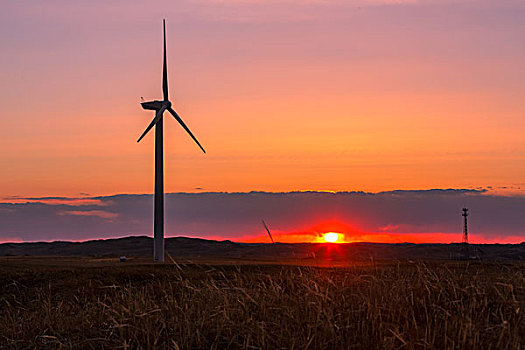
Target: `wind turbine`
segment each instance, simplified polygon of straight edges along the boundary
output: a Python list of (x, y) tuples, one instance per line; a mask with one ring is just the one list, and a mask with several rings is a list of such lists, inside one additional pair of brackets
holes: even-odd
[(164, 47), (163, 62), (163, 76), (162, 81), (163, 101), (156, 100), (141, 103), (143, 109), (156, 111), (154, 118), (137, 141), (138, 143), (155, 125), (155, 174), (154, 197), (154, 261), (159, 262), (164, 262), (164, 178), (163, 165), (164, 161), (163, 156), (163, 113), (167, 110), (181, 125), (190, 136), (194, 140), (204, 153), (206, 153), (204, 149), (180, 117), (173, 108), (169, 100), (167, 70), (166, 45), (166, 31), (165, 20), (163, 20)]

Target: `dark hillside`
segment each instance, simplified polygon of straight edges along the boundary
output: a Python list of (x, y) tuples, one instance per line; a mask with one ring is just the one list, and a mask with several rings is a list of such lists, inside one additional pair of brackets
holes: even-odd
[[(261, 244), (236, 243), (229, 241), (220, 241), (180, 237), (166, 239), (166, 248), (169, 255), (173, 257), (192, 258), (212, 258), (272, 260), (293, 259), (302, 261), (313, 260), (348, 261), (410, 259), (458, 259), (465, 256), (463, 244), (389, 244), (367, 243), (332, 244), (305, 243), (289, 244)], [(152, 255), (153, 238), (142, 236), (115, 239), (97, 240), (82, 242), (65, 242), (5, 243), (0, 245), (0, 256), (82, 256), (109, 257), (125, 255), (131, 257), (147, 257)], [(508, 244), (499, 244), (469, 245), (469, 255), (471, 259), (479, 259), (493, 261), (525, 261), (525, 243), (516, 245)]]

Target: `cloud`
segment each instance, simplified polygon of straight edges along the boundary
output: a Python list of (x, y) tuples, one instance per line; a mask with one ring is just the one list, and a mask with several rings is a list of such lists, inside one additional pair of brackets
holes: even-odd
[(0, 237), (0, 244), (5, 243), (22, 243), (25, 241), (18, 237)]
[[(461, 208), (466, 205), (470, 210), (469, 222), (472, 239), (479, 242), (518, 242), (525, 239), (525, 196), (495, 195), (484, 190), (446, 189), (378, 192), (287, 192), (283, 193), (261, 192), (226, 193), (216, 192), (194, 193), (166, 193), (166, 236), (184, 236), (252, 241), (258, 237), (264, 241), (268, 239), (260, 219), (265, 220), (275, 236), (282, 241), (298, 240), (300, 236), (305, 240), (315, 240), (321, 233), (331, 231), (343, 233), (346, 240), (377, 240), (389, 237), (394, 241), (400, 240), (423, 241), (427, 240), (446, 241), (460, 241), (462, 228)], [(122, 194), (111, 196), (92, 197), (80, 209), (75, 200), (49, 204), (48, 197), (30, 202), (12, 202), (0, 203), (0, 241), (12, 236), (25, 241), (52, 240), (79, 240), (136, 235), (152, 235), (153, 199), (151, 195)]]
[(119, 216), (117, 215), (119, 214), (100, 210), (79, 211), (77, 211), (79, 210), (75, 211), (65, 211), (58, 213), (61, 215), (67, 215), (88, 216), (93, 216), (105, 219), (113, 219)]
[(11, 196), (3, 199), (11, 203), (42, 203), (50, 205), (66, 205), (75, 206), (96, 205), (101, 206), (110, 204), (106, 202), (103, 202), (99, 199), (79, 197), (78, 198), (74, 197), (26, 197)]

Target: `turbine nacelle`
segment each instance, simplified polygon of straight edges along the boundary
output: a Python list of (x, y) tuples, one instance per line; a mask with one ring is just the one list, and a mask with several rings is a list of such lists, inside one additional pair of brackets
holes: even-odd
[(157, 111), (161, 109), (164, 106), (166, 106), (166, 108), (171, 108), (172, 105), (170, 101), (165, 101), (153, 100), (155, 101), (142, 102), (141, 104), (143, 109), (148, 110), (153, 110)]

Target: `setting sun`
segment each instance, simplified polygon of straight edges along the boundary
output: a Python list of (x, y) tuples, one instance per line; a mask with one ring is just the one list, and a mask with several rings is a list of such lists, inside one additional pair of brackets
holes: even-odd
[(339, 238), (339, 234), (334, 232), (329, 232), (324, 235), (324, 239), (326, 242), (330, 242), (333, 243), (337, 242)]

